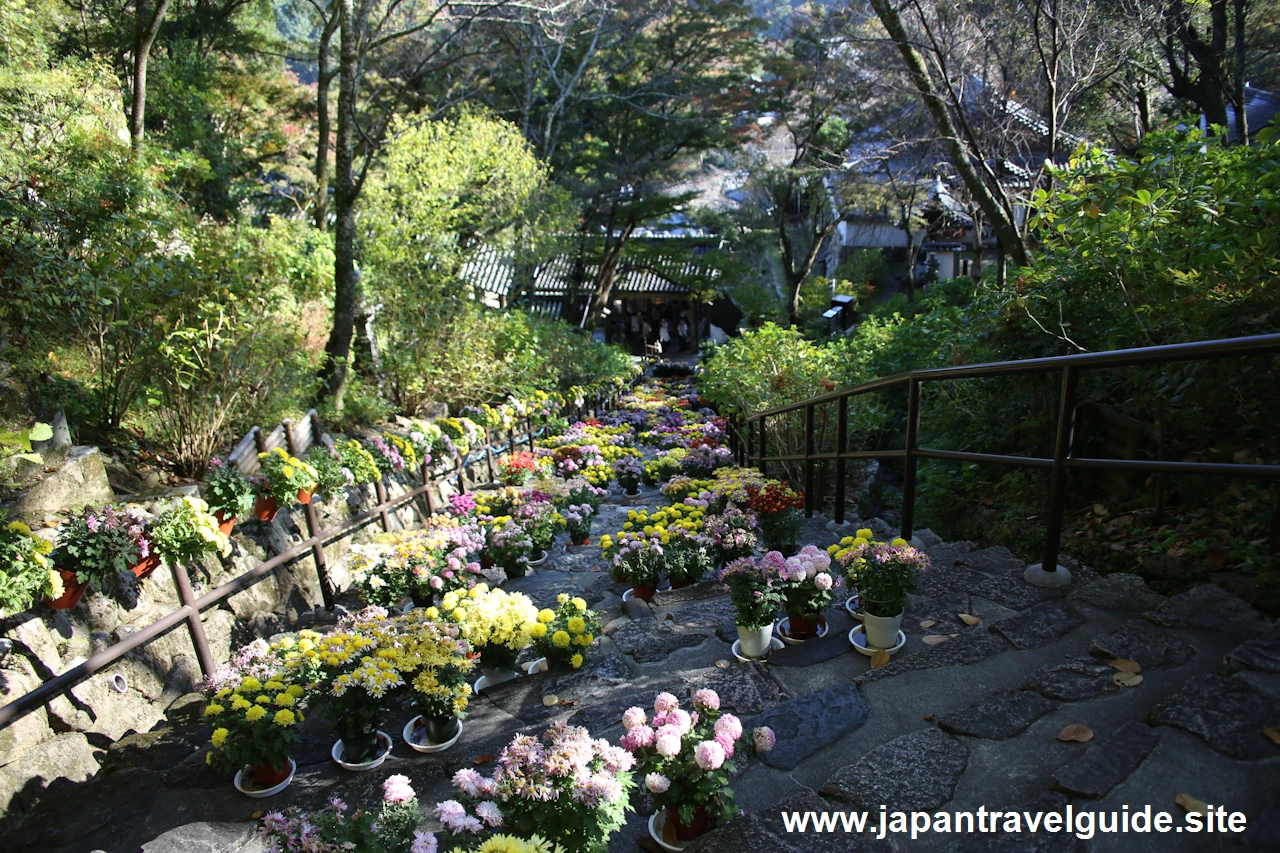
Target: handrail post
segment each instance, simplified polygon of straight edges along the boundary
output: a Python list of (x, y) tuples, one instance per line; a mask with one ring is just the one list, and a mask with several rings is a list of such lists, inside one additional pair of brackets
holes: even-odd
[(745, 444), (743, 460), (742, 461), (743, 467), (750, 467), (753, 454), (753, 435), (749, 419), (744, 418), (744, 428)]
[(815, 405), (811, 403), (806, 406), (805, 413), (805, 456), (803, 472), (805, 493), (804, 504), (805, 517), (812, 517), (814, 512), (814, 464), (813, 455), (815, 451)]
[(917, 457), (921, 393), (921, 382), (912, 376), (908, 381), (908, 406), (905, 445), (903, 487), (902, 527), (901, 534), (902, 539), (910, 540), (913, 534)]
[(283, 418), (282, 423), (287, 451), (292, 457), (297, 455), (296, 439), (295, 438), (292, 419), (288, 418)]
[(314, 500), (303, 505), (304, 515), (309, 537), (314, 540), (311, 548), (321, 592), (323, 604), (326, 610), (332, 612), (334, 608), (334, 592), (327, 568), (327, 564), (322, 542), (319, 538), (320, 529)]
[(758, 457), (759, 463), (758, 467), (762, 476), (766, 476), (767, 464), (765, 460), (767, 443), (766, 438), (766, 416), (761, 415), (759, 422), (759, 448)]
[(261, 427), (254, 425), (250, 431), (258, 452), (262, 453), (267, 451), (265, 437)]
[(526, 418), (526, 424), (528, 444), (530, 452), (534, 452), (535, 448), (535, 438), (532, 417), (531, 415)]
[(204, 630), (201, 618), (186, 570), (181, 564), (174, 562), (169, 565), (180, 602), (187, 611), (187, 627), (202, 674), (208, 676), (216, 670), (217, 664), (213, 657), (207, 636)]
[(429, 517), (434, 514), (433, 504), (430, 491), (429, 468), (430, 463), (425, 462), (421, 465), (420, 470), (423, 486), (425, 487), (423, 493), (427, 516)]
[(1078, 379), (1078, 368), (1069, 364), (1063, 368), (1060, 403), (1048, 505), (1045, 545), (1040, 568), (1046, 573), (1053, 573), (1057, 570), (1064, 511), (1067, 473), (1065, 462), (1070, 456), (1073, 437)]
[[(375, 483), (375, 488), (376, 498), (379, 505), (384, 505), (387, 501), (387, 491), (383, 479), (380, 477)], [(384, 506), (380, 511), (380, 520), (381, 526), (384, 532), (390, 532), (390, 525), (388, 515)]]
[(845, 396), (837, 400), (836, 472), (835, 487), (835, 521), (838, 526), (845, 523), (845, 497), (847, 460), (842, 457), (847, 450), (848, 410), (849, 397)]

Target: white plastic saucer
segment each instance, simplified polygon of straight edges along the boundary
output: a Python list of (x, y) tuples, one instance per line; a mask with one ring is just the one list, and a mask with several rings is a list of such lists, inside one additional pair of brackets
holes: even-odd
[(549, 671), (549, 660), (545, 657), (541, 657), (533, 661), (523, 667), (526, 673), (531, 675), (537, 673), (545, 672)]
[(665, 810), (659, 810), (649, 817), (648, 826), (650, 835), (655, 842), (665, 851), (669, 851), (672, 853), (680, 853), (685, 849), (683, 846), (675, 845), (665, 842), (662, 837), (662, 832), (666, 822), (666, 815)]
[(386, 749), (377, 757), (369, 761), (361, 763), (349, 763), (342, 760), (344, 745), (341, 739), (335, 742), (331, 750), (331, 756), (335, 762), (345, 769), (352, 771), (365, 771), (373, 769), (381, 765), (390, 753), (393, 743), (389, 735), (379, 730), (376, 737), (386, 743)]
[[(768, 654), (762, 658), (751, 658), (741, 654), (740, 640), (735, 640), (732, 645), (731, 650), (734, 656), (738, 661), (743, 663), (755, 661), (763, 662), (768, 660)], [(783, 649), (785, 645), (777, 636), (771, 637), (770, 651)]]
[(463, 728), (463, 722), (459, 720), (457, 733), (449, 740), (442, 744), (434, 744), (430, 742), (420, 743), (413, 740), (412, 736), (416, 722), (423, 717), (419, 715), (408, 722), (402, 731), (402, 738), (409, 747), (420, 753), (433, 753), (445, 751), (454, 745), (460, 738)]
[(296, 763), (290, 757), (290, 773), (284, 781), (270, 788), (258, 790), (250, 790), (241, 786), (244, 775), (244, 770), (237, 771), (234, 778), (233, 783), (238, 791), (251, 798), (265, 798), (273, 796), (285, 790), (290, 784), (294, 777), (297, 767)]
[(861, 609), (861, 604), (860, 595), (856, 593), (848, 597), (845, 603), (845, 608), (850, 614), (854, 618), (859, 621), (863, 621), (863, 613)]
[[(634, 598), (634, 588), (629, 588), (622, 594), (622, 601), (625, 602)], [(658, 587), (657, 592), (669, 591), (671, 588), (669, 584), (665, 584)], [(652, 605), (652, 602), (646, 602)]]
[[(851, 643), (857, 651), (865, 655), (870, 656), (880, 649), (869, 648), (866, 644), (866, 639), (863, 625), (859, 625), (851, 629), (848, 636)], [(892, 655), (903, 648), (906, 642), (906, 635), (902, 630), (898, 630), (898, 643), (893, 647), (886, 650)]]
[(486, 675), (481, 675), (473, 685), (473, 692), (477, 694), (488, 688), (496, 686), (500, 684), (506, 683), (519, 677), (520, 673), (513, 670), (492, 679)]
[[(789, 625), (789, 617), (784, 617), (777, 625), (775, 629), (777, 636), (785, 643), (789, 645), (797, 645), (806, 641), (804, 640), (791, 638), (788, 633)], [(809, 639), (819, 639), (825, 637), (829, 631), (829, 626), (825, 620), (820, 625), (816, 636)]]

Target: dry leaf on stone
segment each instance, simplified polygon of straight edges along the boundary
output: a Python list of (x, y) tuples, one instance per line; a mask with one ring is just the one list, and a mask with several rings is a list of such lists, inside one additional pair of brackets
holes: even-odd
[(578, 704), (578, 700), (563, 699), (559, 701), (559, 707), (573, 707)]
[(924, 715), (924, 721), (932, 721), (936, 718), (934, 714)]
[(1137, 661), (1126, 659), (1116, 659), (1107, 661), (1111, 667), (1121, 672), (1136, 674), (1142, 672), (1142, 667)]
[(263, 817), (265, 812), (258, 810), (251, 813), (251, 819), (257, 820)]
[(927, 629), (932, 627), (936, 624), (936, 620), (924, 620), (919, 623), (919, 627), (922, 629)]
[(952, 638), (953, 635), (940, 634), (933, 634), (929, 635), (925, 635), (921, 641), (927, 645), (933, 646), (947, 641)]
[(1280, 727), (1269, 727), (1263, 729), (1263, 734), (1275, 744), (1280, 747)]
[(1058, 734), (1057, 739), (1066, 742), (1077, 742), (1084, 743), (1092, 740), (1094, 736), (1094, 732), (1088, 727), (1082, 724), (1073, 724), (1066, 727)]
[(490, 755), (482, 755), (474, 759), (474, 765), (482, 765), (491, 762), (494, 758)]
[(966, 613), (959, 614), (959, 617), (967, 626), (974, 626), (980, 623), (981, 619), (978, 617)]
[(728, 660), (722, 659), (716, 661), (716, 667), (721, 669), (725, 669), (729, 668), (731, 664)]
[(1141, 675), (1135, 673), (1124, 671), (1118, 671), (1113, 676), (1113, 682), (1119, 686), (1128, 687), (1135, 687), (1142, 683), (1143, 679)]
[(1193, 797), (1184, 793), (1179, 793), (1175, 799), (1176, 804), (1183, 808), (1186, 812), (1206, 813), (1208, 808), (1206, 802)]
[(558, 704), (560, 700), (558, 696), (554, 694), (547, 694), (542, 697), (542, 702), (545, 707), (550, 707)]
[(878, 649), (871, 654), (870, 661), (871, 669), (876, 669), (884, 666), (889, 663), (891, 656), (888, 650), (882, 649)]

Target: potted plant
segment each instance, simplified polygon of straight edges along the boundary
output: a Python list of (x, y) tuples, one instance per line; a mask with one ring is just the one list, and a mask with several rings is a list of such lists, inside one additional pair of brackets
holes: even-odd
[(405, 460), (396, 446), (392, 445), (380, 435), (375, 434), (365, 439), (362, 443), (367, 452), (372, 456), (381, 475), (387, 475), (403, 471), (406, 466)]
[(530, 537), (533, 545), (533, 552), (530, 557), (530, 564), (535, 565), (541, 562), (546, 552), (551, 549), (557, 532), (563, 523), (563, 519), (556, 510), (552, 502), (545, 500), (530, 500), (515, 511), (514, 518)]
[(526, 451), (520, 451), (508, 455), (499, 461), (503, 482), (510, 486), (521, 486), (527, 483), (537, 468), (537, 460), (533, 453)]
[(723, 565), (754, 553), (758, 540), (756, 533), (757, 519), (754, 513), (730, 506), (722, 512), (706, 517), (704, 525), (704, 533), (711, 547), (717, 555), (719, 563)]
[(524, 528), (507, 517), (500, 525), (488, 527), (485, 552), (495, 566), (502, 568), (510, 579), (525, 576), (533, 549), (533, 541)]
[(7, 513), (0, 510), (0, 619), (27, 610), (39, 595), (53, 601), (60, 599), (65, 592), (61, 575), (53, 568), (47, 556), (52, 550), (52, 544), (47, 540), (34, 536), (29, 526), (20, 521), (6, 521)]
[(405, 740), (414, 748), (443, 746), (455, 740), (460, 731), (472, 690), (466, 679), (476, 664), (468, 655), (471, 647), (461, 637), (458, 625), (438, 621), (438, 615), (415, 609), (396, 620), (405, 650), (405, 661), (413, 663), (413, 668), (405, 673), (405, 678), (412, 690), (413, 701), (420, 714), (409, 722), (404, 731)]
[(825, 613), (831, 602), (834, 589), (841, 585), (840, 577), (830, 574), (830, 556), (824, 551), (809, 544), (796, 555), (787, 558), (781, 572), (784, 582), (784, 591), (788, 621), (784, 637), (794, 640), (803, 640), (813, 638), (825, 630)]
[(257, 501), (253, 511), (256, 518), (263, 521), (272, 521), (281, 507), (292, 506), (294, 502), (308, 504), (318, 483), (317, 473), (310, 465), (290, 455), (282, 447), (258, 455), (261, 468)]
[(341, 798), (333, 796), (325, 808), (315, 812), (304, 812), (295, 808), (269, 812), (261, 817), (260, 835), (272, 850), (309, 851), (316, 853), (432, 853), (438, 849), (434, 835), (416, 830), (424, 818), (408, 777), (397, 773), (383, 781), (383, 801), (377, 813), (362, 809), (351, 810)]
[(584, 546), (589, 544), (590, 538), (591, 518), (595, 511), (591, 504), (572, 504), (566, 507), (562, 515), (567, 534), (572, 545)]
[(78, 513), (70, 514), (59, 527), (57, 546), (51, 556), (52, 562), (60, 571), (65, 594), (50, 603), (54, 609), (67, 609), (75, 607), (89, 583), (96, 583), (103, 591), (119, 589), (118, 575), (127, 570), (141, 577), (151, 563), (158, 563), (146, 534), (147, 521), (138, 509), (118, 510), (110, 506), (100, 508), (85, 507)]
[(890, 543), (875, 543), (865, 546), (859, 556), (862, 561), (858, 576), (864, 611), (864, 629), (868, 646), (879, 649), (893, 649), (896, 645), (908, 594), (915, 589), (919, 573), (931, 565), (928, 555), (908, 545), (904, 540), (897, 539)]
[[(225, 556), (232, 551), (229, 537), (219, 527), (217, 518), (208, 511), (208, 507), (201, 499), (184, 496), (161, 512), (149, 523), (147, 536), (150, 540), (152, 551), (164, 565), (177, 565), (192, 561), (198, 561), (208, 554), (219, 554)], [(138, 576), (144, 578), (150, 569)]]
[(233, 465), (229, 465), (216, 457), (211, 460), (201, 494), (217, 519), (219, 528), (226, 536), (231, 533), (237, 518), (247, 518), (254, 505), (254, 489), (249, 477)]
[(601, 487), (583, 478), (576, 478), (566, 481), (564, 494), (561, 500), (561, 506), (589, 505), (594, 515), (598, 513), (608, 493), (607, 489)]
[(846, 609), (860, 621), (863, 617), (859, 588), (859, 575), (865, 563), (864, 555), (867, 547), (872, 544), (873, 534), (868, 527), (856, 531), (855, 536), (842, 538), (839, 542), (828, 547), (827, 551), (842, 567), (849, 586), (850, 595), (846, 603)]
[(405, 684), (401, 668), (412, 666), (412, 660), (405, 660), (399, 634), (387, 622), (384, 612), (373, 608), (370, 612), (340, 622), (337, 630), (319, 639), (314, 660), (318, 666), (315, 696), (339, 737), (331, 751), (332, 758), (345, 769), (360, 771), (373, 769), (381, 764), (392, 747), (391, 737), (378, 729)]
[(638, 773), (645, 773), (644, 782), (658, 811), (650, 821), (650, 829), (656, 840), (663, 841), (658, 819), (673, 828), (676, 841), (690, 841), (709, 830), (713, 822), (726, 822), (739, 812), (728, 780), (736, 772), (735, 759), (741, 753), (769, 751), (775, 743), (775, 735), (767, 726), (753, 730), (750, 742), (744, 743), (744, 730), (740, 720), (731, 714), (720, 712), (720, 698), (713, 690), (699, 689), (693, 694), (692, 713), (681, 708), (674, 694), (660, 693), (654, 700), (654, 717), (650, 720), (643, 709), (635, 706), (623, 712), (621, 746), (634, 756)]
[(602, 555), (611, 562), (611, 574), (615, 581), (631, 583), (631, 595), (641, 600), (648, 602), (652, 600), (660, 580), (664, 554), (660, 534), (628, 531), (619, 534), (616, 539), (606, 534), (600, 537)]
[[(518, 736), (497, 755), (498, 770), (488, 779), (472, 768), (463, 768), (452, 777), (459, 798), (438, 803), (434, 811), (450, 835), (492, 833), (495, 828), (527, 836), (536, 832), (540, 837), (580, 853), (605, 853), (611, 836), (622, 826), (630, 806), (634, 757), (627, 751), (591, 737), (587, 729), (556, 722), (540, 737)], [(493, 846), (493, 838), (479, 850), (511, 850), (506, 846)]]
[(599, 633), (600, 627), (598, 614), (588, 609), (586, 601), (579, 597), (571, 597), (566, 593), (560, 593), (557, 598), (558, 606), (555, 610), (545, 609), (538, 611), (536, 623), (531, 626), (530, 631), (535, 650), (545, 659), (547, 669), (568, 667), (574, 669), (580, 668), (585, 660), (585, 655)]
[(771, 481), (762, 488), (751, 490), (748, 506), (757, 518), (760, 532), (768, 549), (780, 551), (786, 556), (794, 554), (799, 549), (799, 541), (803, 520), (804, 496), (783, 483)]
[(335, 447), (317, 443), (308, 452), (306, 461), (316, 473), (317, 482), (315, 490), (317, 496), (336, 497), (343, 495), (347, 487), (355, 484), (354, 474), (345, 466), (341, 452)]
[(672, 527), (665, 530), (663, 562), (663, 572), (670, 581), (673, 589), (680, 589), (701, 581), (706, 574), (714, 568), (714, 563), (708, 550), (706, 537), (681, 527)]
[(459, 626), (462, 637), (480, 657), (481, 678), (476, 685), (476, 690), (516, 678), (515, 665), (520, 652), (532, 641), (531, 628), (537, 621), (537, 610), (526, 595), (491, 588), (482, 583), (465, 592), (455, 591), (444, 594), (439, 610), (445, 618)]
[(645, 468), (642, 459), (636, 456), (628, 455), (616, 460), (613, 464), (613, 473), (614, 477), (622, 487), (627, 495), (634, 496), (639, 493), (639, 485), (645, 474)]
[(700, 479), (704, 479), (711, 476), (717, 468), (728, 466), (732, 463), (732, 454), (727, 448), (702, 446), (691, 449), (679, 459), (679, 467), (689, 476)]
[(284, 789), (291, 781), (296, 765), (290, 757), (291, 748), (299, 741), (297, 725), (303, 721), (302, 707), (306, 694), (304, 688), (281, 675), (272, 674), (265, 681), (252, 675), (243, 677), (234, 687), (224, 687), (214, 692), (205, 706), (204, 715), (214, 727), (211, 738), (213, 748), (206, 756), (206, 763), (221, 765), (236, 771), (234, 783), (237, 789), (251, 796), (269, 796)]
[(786, 561), (776, 550), (761, 557), (741, 557), (731, 562), (720, 571), (718, 578), (729, 594), (736, 611), (735, 622), (739, 639), (739, 649), (743, 657), (762, 658), (770, 651), (774, 624), (778, 610), (785, 600), (782, 572)]
[(342, 459), (343, 466), (352, 473), (353, 484), (371, 484), (377, 482), (382, 475), (375, 458), (359, 441), (352, 439), (337, 443), (336, 448)]

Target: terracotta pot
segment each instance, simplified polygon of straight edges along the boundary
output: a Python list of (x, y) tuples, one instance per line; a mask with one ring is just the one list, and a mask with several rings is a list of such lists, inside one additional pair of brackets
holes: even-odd
[(310, 504), (313, 496), (312, 491), (303, 490), (299, 490), (297, 497), (298, 503), (305, 505)]
[(482, 552), (480, 559), (480, 564), (482, 569), (489, 569), (495, 567), (495, 562), (492, 557)]
[(273, 787), (283, 782), (289, 775), (292, 769), (287, 758), (280, 768), (275, 768), (268, 764), (251, 765), (249, 769), (258, 787), (264, 789)]
[(658, 588), (656, 584), (654, 585), (633, 585), (632, 590), (633, 597), (646, 602), (651, 602)]
[(789, 624), (787, 633), (793, 639), (810, 639), (817, 636), (822, 616), (812, 619), (804, 618), (794, 614), (788, 613)]
[(267, 522), (272, 521), (278, 513), (279, 509), (276, 498), (264, 495), (257, 496), (253, 510), (253, 514), (256, 519)]
[(575, 544), (579, 546), (586, 546), (590, 544), (590, 539), (587, 537), (582, 539)]
[(218, 522), (220, 532), (229, 536), (233, 529), (236, 522), (236, 516), (225, 517), (222, 511), (219, 510), (214, 513), (215, 517)]
[(680, 822), (679, 815), (679, 805), (671, 804), (666, 807), (666, 820), (668, 825), (674, 827), (678, 841), (689, 841), (697, 838), (709, 831), (710, 827), (710, 820), (705, 808), (701, 806), (694, 807), (694, 814), (692, 822), (687, 825)]
[(58, 610), (71, 609), (76, 607), (89, 584), (78, 582), (76, 573), (59, 570), (64, 589), (63, 594), (56, 599), (46, 599), (52, 609)]
[(141, 579), (146, 577), (160, 565), (160, 559), (157, 555), (153, 553), (136, 564), (130, 567), (130, 571), (137, 577)]
[(680, 589), (689, 587), (693, 585), (693, 581), (675, 582), (673, 581), (671, 585), (671, 589)]

